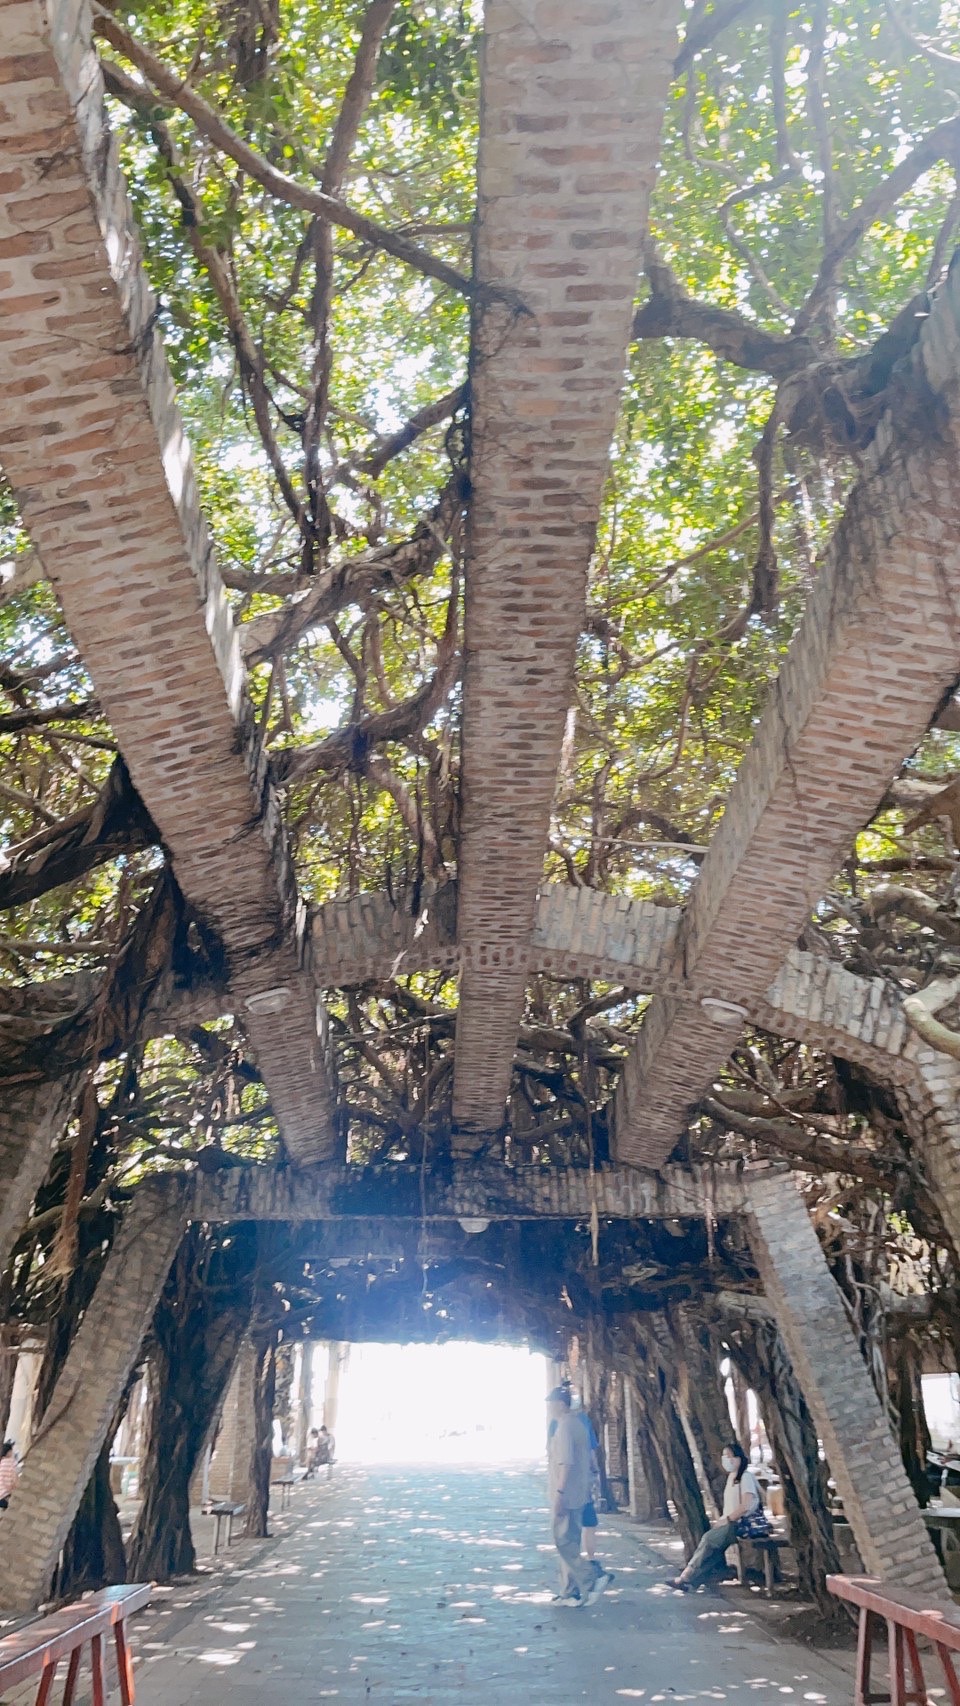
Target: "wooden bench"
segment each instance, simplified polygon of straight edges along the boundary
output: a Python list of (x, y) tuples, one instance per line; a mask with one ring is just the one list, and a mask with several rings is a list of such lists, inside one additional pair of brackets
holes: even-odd
[(84, 1645), (89, 1642), (93, 1706), (106, 1706), (103, 1638), (113, 1631), (119, 1684), (122, 1706), (133, 1706), (135, 1691), (133, 1668), (125, 1631), (125, 1620), (148, 1603), (152, 1592), (151, 1584), (110, 1587), (44, 1617), (33, 1620), (0, 1640), (0, 1696), (37, 1676), (36, 1706), (46, 1706), (60, 1659), (69, 1658), (61, 1706), (72, 1706)]
[[(960, 1609), (947, 1602), (931, 1604), (931, 1596), (871, 1577), (827, 1576), (828, 1591), (860, 1610), (855, 1691), (855, 1706), (870, 1706), (877, 1702), (890, 1702), (892, 1706), (929, 1706), (930, 1701), (917, 1644), (918, 1636), (934, 1645), (941, 1665), (951, 1706), (960, 1706), (960, 1683), (955, 1668), (953, 1654), (960, 1651)], [(874, 1641), (880, 1620), (886, 1621), (890, 1680), (890, 1693), (879, 1693), (871, 1691), (871, 1669)], [(907, 1686), (907, 1659), (913, 1686)]]
[(744, 1549), (752, 1547), (761, 1554), (764, 1580), (763, 1595), (768, 1598), (773, 1598), (774, 1587), (782, 1581), (782, 1571), (780, 1565), (780, 1552), (790, 1548), (791, 1542), (786, 1536), (773, 1534), (762, 1538), (746, 1538), (736, 1542), (737, 1556), (737, 1571), (738, 1581), (742, 1584), (745, 1578), (745, 1562)]
[(242, 1503), (238, 1504), (225, 1501), (219, 1501), (210, 1505), (206, 1513), (214, 1517), (216, 1524), (213, 1550), (215, 1554), (219, 1551), (223, 1526), (227, 1527), (227, 1547), (232, 1543), (234, 1521), (245, 1513), (246, 1506)]

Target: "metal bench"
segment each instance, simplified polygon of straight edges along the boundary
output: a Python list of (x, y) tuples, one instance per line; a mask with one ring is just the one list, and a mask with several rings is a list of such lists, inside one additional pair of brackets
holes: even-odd
[(215, 1554), (219, 1551), (223, 1527), (225, 1524), (227, 1529), (227, 1547), (231, 1544), (233, 1536), (233, 1523), (239, 1517), (245, 1514), (246, 1505), (242, 1503), (238, 1504), (219, 1500), (208, 1507), (207, 1514), (213, 1516), (216, 1524), (213, 1550)]
[[(837, 1597), (859, 1609), (859, 1626), (854, 1706), (871, 1706), (878, 1702), (889, 1702), (894, 1706), (927, 1706), (930, 1701), (916, 1638), (928, 1640), (936, 1650), (945, 1679), (947, 1697), (952, 1706), (960, 1706), (960, 1680), (957, 1676), (953, 1654), (960, 1651), (960, 1610), (947, 1603), (931, 1605), (929, 1596), (873, 1577), (827, 1576), (827, 1589)], [(890, 1683), (890, 1693), (879, 1693), (871, 1691), (871, 1668), (874, 1642), (880, 1621), (886, 1621)], [(913, 1686), (907, 1687), (907, 1660)]]
[(292, 1475), (281, 1477), (271, 1484), (271, 1490), (275, 1487), (280, 1489), (280, 1510), (284, 1512), (289, 1506), (291, 1490), (296, 1483), (296, 1478)]
[(135, 1691), (133, 1668), (125, 1631), (125, 1620), (148, 1603), (152, 1592), (151, 1583), (111, 1587), (44, 1617), (33, 1620), (0, 1640), (0, 1696), (34, 1678), (39, 1678), (34, 1706), (46, 1706), (60, 1660), (69, 1659), (61, 1706), (72, 1706), (84, 1646), (89, 1642), (93, 1706), (105, 1706), (104, 1638), (113, 1630), (119, 1686), (122, 1706), (133, 1706)]

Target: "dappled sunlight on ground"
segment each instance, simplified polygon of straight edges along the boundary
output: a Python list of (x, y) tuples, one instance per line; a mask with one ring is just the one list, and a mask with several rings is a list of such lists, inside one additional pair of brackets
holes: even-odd
[(573, 1701), (666, 1703), (773, 1701), (787, 1696), (817, 1706), (847, 1706), (852, 1697), (852, 1667), (833, 1654), (824, 1657), (770, 1636), (724, 1598), (675, 1596), (665, 1584), (672, 1568), (629, 1533), (601, 1531), (599, 1551), (616, 1571), (615, 1583), (595, 1606), (572, 1611), (554, 1606), (555, 1558), (547, 1529), (542, 1476), (533, 1467), (340, 1470), (332, 1483), (308, 1483), (295, 1490), (293, 1509), (275, 1524), (287, 1532), (274, 1543), (242, 1542), (231, 1549), (227, 1573), (165, 1594), (140, 1622), (139, 1706), (311, 1706), (314, 1701), (458, 1703), (475, 1701), (480, 1706), (564, 1706)]

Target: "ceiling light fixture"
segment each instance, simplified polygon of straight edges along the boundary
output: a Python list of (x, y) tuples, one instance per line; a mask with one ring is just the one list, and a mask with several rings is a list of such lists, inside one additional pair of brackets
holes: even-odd
[(250, 996), (246, 999), (244, 1004), (247, 1010), (256, 1015), (274, 1015), (283, 1011), (289, 1004), (292, 998), (292, 992), (288, 986), (278, 986)]
[(708, 1018), (718, 1025), (738, 1025), (748, 1018), (747, 1009), (738, 1003), (714, 997), (703, 997), (700, 1001), (701, 1008)]

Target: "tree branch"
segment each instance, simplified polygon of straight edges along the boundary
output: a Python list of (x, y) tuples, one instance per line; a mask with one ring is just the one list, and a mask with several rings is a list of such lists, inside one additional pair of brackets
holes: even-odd
[(637, 340), (668, 338), (690, 339), (703, 343), (717, 355), (749, 371), (765, 373), (779, 380), (819, 360), (819, 351), (811, 338), (795, 333), (788, 336), (768, 332), (733, 310), (716, 307), (693, 298), (667, 263), (648, 245), (644, 266), (652, 290), (649, 299), (635, 313), (632, 333)]
[(186, 114), (207, 140), (233, 160), (251, 178), (287, 205), (298, 207), (348, 231), (373, 248), (386, 252), (423, 274), (464, 295), (471, 295), (472, 283), (456, 269), (402, 235), (355, 211), (340, 199), (304, 185), (280, 171), (250, 147), (196, 91), (118, 23), (115, 17), (94, 0), (95, 30), (136, 67), (156, 91)]
[(379, 712), (343, 727), (321, 741), (307, 746), (292, 748), (276, 755), (273, 760), (278, 781), (293, 785), (320, 770), (340, 775), (350, 769), (364, 773), (370, 748), (388, 741), (407, 740), (423, 731), (448, 696), (458, 675), (460, 666), (455, 617), (456, 596), (452, 593), (446, 628), (437, 648), (437, 662), (435, 672), (414, 695), (385, 711)]
[(433, 568), (449, 544), (456, 551), (466, 493), (465, 477), (458, 473), (451, 478), (431, 513), (421, 522), (410, 539), (393, 546), (349, 558), (317, 578), (306, 596), (280, 610), (259, 615), (240, 627), (240, 646), (249, 668), (292, 650), (306, 632), (326, 621), (351, 604), (363, 608), (379, 592), (390, 590)]
[(74, 881), (115, 856), (158, 845), (159, 835), (131, 782), (122, 758), (115, 759), (100, 795), (90, 806), (0, 854), (0, 911), (31, 901), (64, 883)]
[(844, 264), (873, 225), (886, 216), (921, 176), (941, 161), (948, 160), (960, 165), (960, 115), (941, 122), (932, 130), (891, 170), (882, 176), (854, 210), (844, 219), (836, 222), (834, 240), (825, 251), (817, 279), (794, 324), (794, 334), (804, 333), (827, 304)]
[(760, 0), (719, 0), (708, 13), (700, 12), (687, 30), (674, 64), (674, 76), (679, 77), (690, 66), (696, 56), (703, 52), (727, 27), (756, 8)]
[(903, 1172), (904, 1160), (902, 1156), (886, 1157), (868, 1146), (832, 1138), (823, 1133), (812, 1134), (802, 1127), (787, 1120), (774, 1120), (743, 1114), (731, 1107), (720, 1097), (706, 1097), (700, 1104), (701, 1111), (728, 1129), (762, 1146), (802, 1160), (814, 1169), (854, 1175), (887, 1191)]
[(95, 700), (69, 702), (51, 707), (24, 710), (17, 712), (0, 714), (0, 735), (27, 732), (53, 723), (79, 720), (97, 715), (99, 708)]

